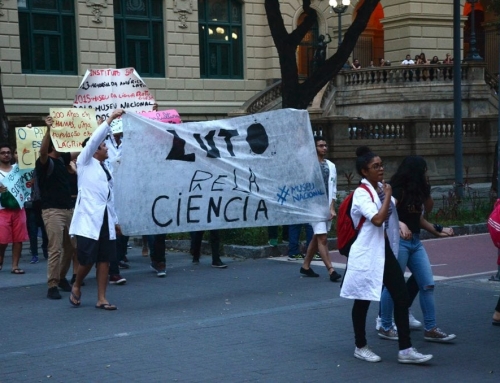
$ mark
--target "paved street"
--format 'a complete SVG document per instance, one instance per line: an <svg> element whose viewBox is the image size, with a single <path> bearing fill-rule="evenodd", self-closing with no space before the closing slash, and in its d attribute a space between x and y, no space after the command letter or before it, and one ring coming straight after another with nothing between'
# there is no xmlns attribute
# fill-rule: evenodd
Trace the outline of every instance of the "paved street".
<svg viewBox="0 0 500 383"><path fill-rule="evenodd" d="M369 346L384 359L379 363L372 364L355 359L352 327L350 317L352 301L339 298L339 284L328 281L326 269L316 262L314 269L321 274L321 278L302 278L299 274L300 263L282 258L247 260L223 258L229 267L223 270L210 268L210 257L204 255L199 266L192 266L189 254L168 251L168 276L160 280L149 268L148 258L141 257L139 246L129 250L131 268L121 274L128 279L125 286L109 286L108 299L119 308L115 313L95 309L96 286L94 277L88 279L82 291L82 307L71 309L66 292L60 301L46 299L46 261L30 266L27 243L21 265L26 271L25 275L10 275L10 251L0 274L0 382L243 382L250 381L273 382L441 382L445 380L456 382L498 382L500 378L500 328L491 326L490 321L500 290L500 283L486 280L496 272L496 252L487 234L464 237L425 241L437 278L436 295L438 324L444 331L458 334L455 344L445 345L423 341L423 331L412 332L413 345L420 351L434 354L434 359L425 366L397 364L397 342L379 339L374 329L378 305L372 303L367 329ZM345 260L333 251L331 257L339 269ZM417 302L414 311L416 318L423 319Z"/></svg>

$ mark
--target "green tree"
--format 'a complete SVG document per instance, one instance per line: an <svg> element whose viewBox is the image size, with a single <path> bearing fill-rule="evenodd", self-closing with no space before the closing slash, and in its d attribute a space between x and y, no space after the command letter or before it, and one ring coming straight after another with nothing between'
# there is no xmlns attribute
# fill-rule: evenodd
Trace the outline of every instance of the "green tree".
<svg viewBox="0 0 500 383"><path fill-rule="evenodd" d="M282 86L282 108L306 109L319 91L340 71L352 52L360 35L365 29L373 12L380 0L365 0L359 9L355 19L345 34L342 42L336 53L332 56L306 80L300 83L299 79L296 52L297 48L301 41L317 19L316 11L311 8L311 0L303 0L303 9L306 15L303 22L291 33L287 32L280 9L279 0L265 0L265 6L268 22L273 40L278 52L281 72Z"/></svg>

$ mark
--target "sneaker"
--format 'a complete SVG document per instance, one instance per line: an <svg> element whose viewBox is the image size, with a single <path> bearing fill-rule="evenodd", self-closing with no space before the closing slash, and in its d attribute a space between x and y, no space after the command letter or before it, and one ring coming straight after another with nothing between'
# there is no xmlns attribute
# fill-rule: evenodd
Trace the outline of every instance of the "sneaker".
<svg viewBox="0 0 500 383"><path fill-rule="evenodd" d="M411 311L409 311L409 323L410 329L414 329L413 330L421 328L422 324L421 322L416 319L413 315Z"/></svg>
<svg viewBox="0 0 500 383"><path fill-rule="evenodd" d="M270 239L268 242L269 245L273 247L277 247L278 243L278 240L276 239Z"/></svg>
<svg viewBox="0 0 500 383"><path fill-rule="evenodd" d="M428 341L439 342L447 342L452 340L456 338L456 334L447 334L437 327L433 328L435 329L429 330L425 330L424 335L424 339Z"/></svg>
<svg viewBox="0 0 500 383"><path fill-rule="evenodd" d="M424 363L432 359L433 355L431 354L425 355L418 352L415 348L411 347L411 348L404 350L399 351L398 356L398 362L400 363L413 364L417 364Z"/></svg>
<svg viewBox="0 0 500 383"><path fill-rule="evenodd" d="M288 260L293 261L298 260L302 260L304 259L304 255L300 253L296 253L298 254L290 255L288 256Z"/></svg>
<svg viewBox="0 0 500 383"><path fill-rule="evenodd" d="M220 259L217 260L212 262L212 267L215 268L226 268L227 266L227 265L223 263Z"/></svg>
<svg viewBox="0 0 500 383"><path fill-rule="evenodd" d="M312 259L316 261L321 261L322 259L319 253L315 253Z"/></svg>
<svg viewBox="0 0 500 383"><path fill-rule="evenodd" d="M131 266L126 263L122 261L121 260L118 264L119 269L129 269L130 267Z"/></svg>
<svg viewBox="0 0 500 383"><path fill-rule="evenodd" d="M200 262L199 257L195 257L193 256L192 264L195 265L199 265Z"/></svg>
<svg viewBox="0 0 500 383"><path fill-rule="evenodd" d="M35 264L39 263L39 259L38 256L32 256L31 261L30 259L30 264Z"/></svg>
<svg viewBox="0 0 500 383"><path fill-rule="evenodd" d="M116 274L118 275L110 275L109 278L109 283L111 284L122 285L126 283L126 279L121 276L122 275Z"/></svg>
<svg viewBox="0 0 500 383"><path fill-rule="evenodd" d="M335 282L339 280L342 276L334 270L330 275L330 277L329 275L330 281Z"/></svg>
<svg viewBox="0 0 500 383"><path fill-rule="evenodd" d="M157 277L165 277L166 275L166 266L164 262L157 262L153 261L150 266L151 266L152 269L157 272Z"/></svg>
<svg viewBox="0 0 500 383"><path fill-rule="evenodd" d="M126 263L129 263L129 261L126 255L124 255L122 261Z"/></svg>
<svg viewBox="0 0 500 383"><path fill-rule="evenodd" d="M391 340L398 340L398 334L397 330L392 327L388 330L386 330L382 327L380 327L378 331L378 336L381 338Z"/></svg>
<svg viewBox="0 0 500 383"><path fill-rule="evenodd" d="M315 273L312 269L313 268L305 269L302 266L300 269L300 273L308 277L319 277L319 274Z"/></svg>
<svg viewBox="0 0 500 383"><path fill-rule="evenodd" d="M69 283L66 278L62 278L58 284L58 287L62 290L66 292L71 292L72 289L70 284Z"/></svg>
<svg viewBox="0 0 500 383"><path fill-rule="evenodd" d="M50 288L49 287L47 294L47 298L52 299L61 299L62 297L60 294L57 286L55 286Z"/></svg>
<svg viewBox="0 0 500 383"><path fill-rule="evenodd" d="M355 347L354 356L355 357L362 360L370 362L377 362L381 361L381 358L372 351L371 350L368 346L364 346L366 347L360 348Z"/></svg>

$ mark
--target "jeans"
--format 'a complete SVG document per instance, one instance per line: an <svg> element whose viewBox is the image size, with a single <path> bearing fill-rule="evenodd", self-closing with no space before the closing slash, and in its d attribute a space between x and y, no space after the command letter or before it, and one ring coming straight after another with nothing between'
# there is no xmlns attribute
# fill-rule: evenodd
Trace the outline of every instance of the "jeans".
<svg viewBox="0 0 500 383"><path fill-rule="evenodd" d="M301 253L299 244L301 231L303 226L305 226L306 236L306 250L311 242L313 236L313 232L312 228L310 224L295 224L288 226L289 232L289 241L288 254L293 255Z"/></svg>
<svg viewBox="0 0 500 383"><path fill-rule="evenodd" d="M160 263L166 263L166 258L165 253L166 249L165 240L165 234L159 234L155 235L148 235L148 245L150 249L150 258L153 262Z"/></svg>
<svg viewBox="0 0 500 383"><path fill-rule="evenodd" d="M30 242L30 251L32 256L38 256L38 228L42 229L41 230L42 236L42 249L44 257L47 258L48 256L48 239L47 235L41 214L41 211L33 208L26 208L27 226L28 233Z"/></svg>
<svg viewBox="0 0 500 383"><path fill-rule="evenodd" d="M399 265L390 247L389 241L385 239L385 257L383 279L383 283L386 288L384 289L395 300L394 318L398 331L398 335L399 350L403 350L412 347L410 336L409 322L408 317L408 303L409 299L407 290L405 286L404 276L400 269ZM356 347L361 348L367 346L366 335L366 319L370 301L355 299L352 310L352 319L354 330ZM392 323L392 310L391 312L391 325Z"/></svg>
<svg viewBox="0 0 500 383"><path fill-rule="evenodd" d="M414 234L411 240L400 239L398 261L403 272L408 267L417 282L419 289L419 293L420 305L423 313L425 329L430 330L436 327L434 293L434 281L430 262L427 254L421 242L418 234ZM388 293L384 290L381 300L381 311L382 325L384 329L389 329L392 324L392 317L393 303ZM407 289L412 287L407 284Z"/></svg>

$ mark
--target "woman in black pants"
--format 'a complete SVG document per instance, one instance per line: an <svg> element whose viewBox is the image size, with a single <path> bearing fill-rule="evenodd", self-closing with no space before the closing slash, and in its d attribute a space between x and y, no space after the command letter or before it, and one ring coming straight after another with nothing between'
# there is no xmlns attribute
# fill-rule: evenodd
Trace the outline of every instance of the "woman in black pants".
<svg viewBox="0 0 500 383"><path fill-rule="evenodd" d="M366 220L361 227L357 238L350 250L346 272L340 295L345 298L354 299L352 314L356 348L353 354L356 358L370 362L377 362L382 359L367 346L366 333L366 319L370 301L380 301L382 285L384 284L392 296L395 305L394 312L395 321L399 331L399 344L398 363L423 363L431 359L433 355L423 355L413 348L411 343L408 316L408 305L409 299L403 274L395 257L392 249L398 249L399 233L399 222L391 199L392 193L391 185L384 183L384 170L382 160L367 147L359 147L356 151L356 167L358 174L362 177L361 186L355 190L352 201L351 215L355 228L364 216Z"/></svg>

